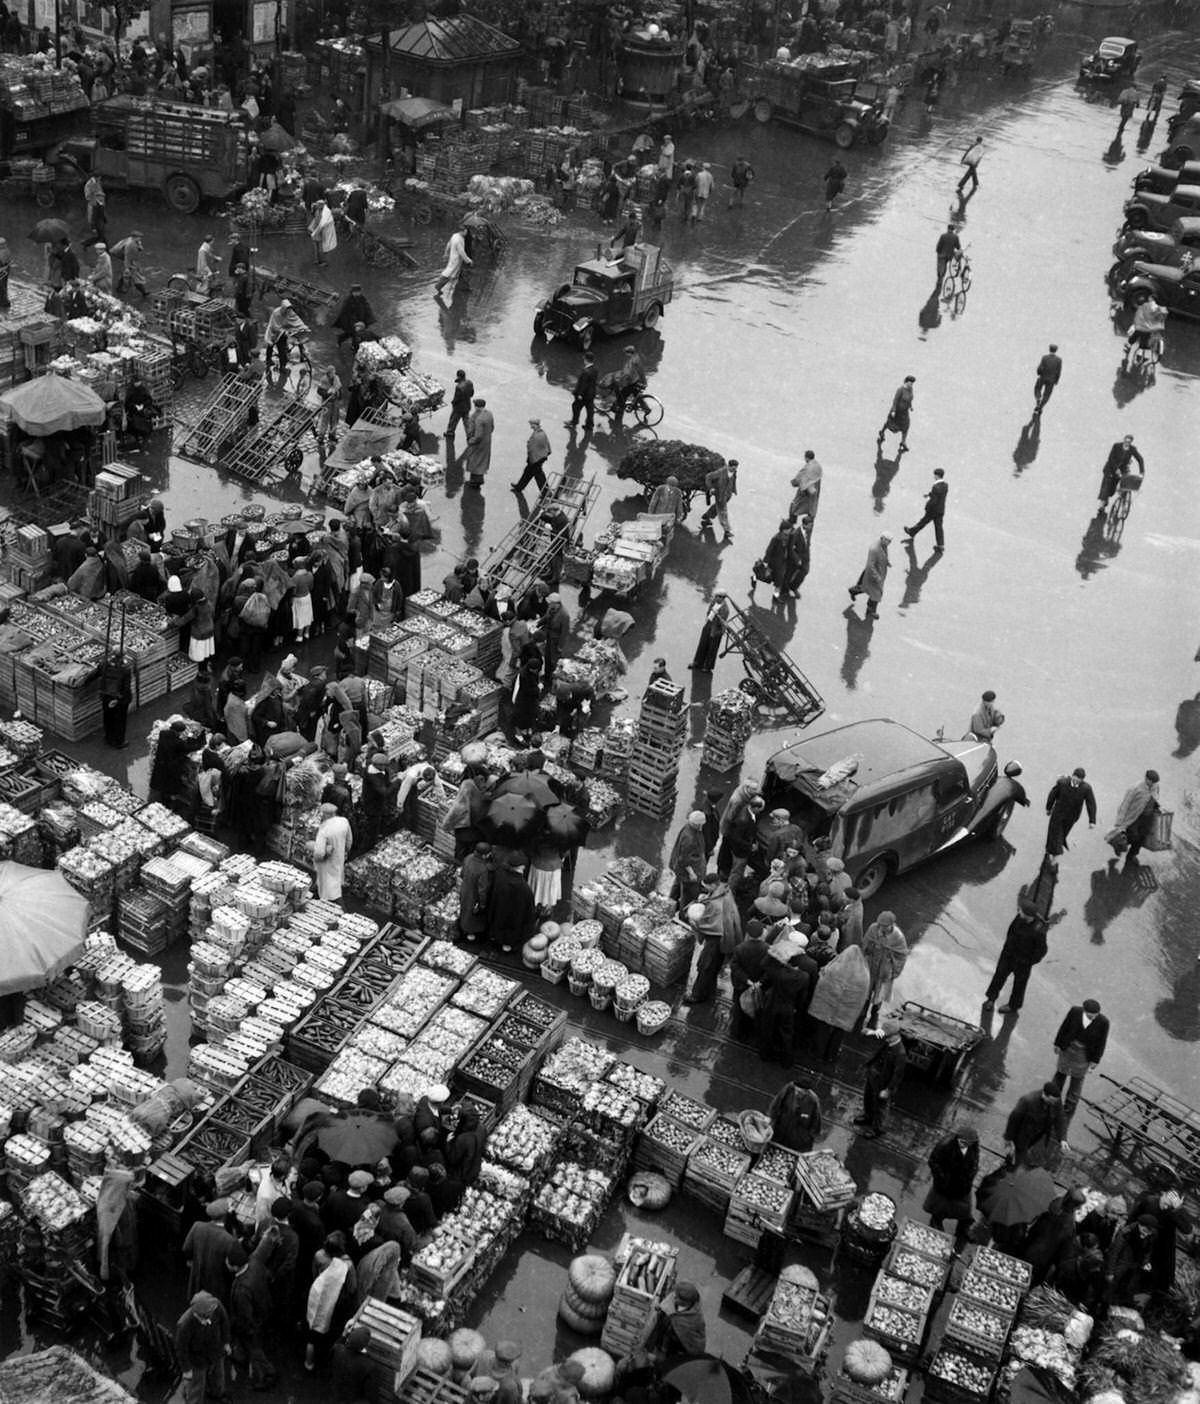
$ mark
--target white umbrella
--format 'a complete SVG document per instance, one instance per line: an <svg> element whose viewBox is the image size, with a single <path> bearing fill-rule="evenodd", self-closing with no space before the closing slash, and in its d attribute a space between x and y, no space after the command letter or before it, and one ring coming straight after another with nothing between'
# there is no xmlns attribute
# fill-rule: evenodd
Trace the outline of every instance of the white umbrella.
<svg viewBox="0 0 1200 1404"><path fill-rule="evenodd" d="M52 980L79 957L83 950L89 911L88 902L56 871L37 869L8 860L0 863L0 995L38 988Z"/></svg>

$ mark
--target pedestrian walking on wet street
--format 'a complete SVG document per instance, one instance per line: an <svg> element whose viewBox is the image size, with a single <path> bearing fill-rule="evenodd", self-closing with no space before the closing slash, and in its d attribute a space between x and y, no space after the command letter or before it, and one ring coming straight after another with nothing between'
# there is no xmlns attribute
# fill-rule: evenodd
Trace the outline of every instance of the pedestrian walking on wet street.
<svg viewBox="0 0 1200 1404"><path fill-rule="evenodd" d="M966 1239L973 1219L972 1193L979 1166L979 1138L975 1128L963 1123L954 1127L953 1131L933 1148L927 1160L933 1181L923 1203L924 1211L929 1214L931 1227L940 1231L946 1218L955 1219L957 1237Z"/></svg>
<svg viewBox="0 0 1200 1404"><path fill-rule="evenodd" d="M444 254L445 264L435 283L435 296L440 298L444 289L449 285L449 297L452 302L464 267L471 267L473 263L467 252L464 232L460 229L453 232L447 242Z"/></svg>
<svg viewBox="0 0 1200 1404"><path fill-rule="evenodd" d="M979 186L978 167L982 157L983 140L982 135L977 135L960 159L960 163L966 168L956 187L959 196L965 199L964 188L967 183L971 183L971 194L975 193Z"/></svg>
<svg viewBox="0 0 1200 1404"><path fill-rule="evenodd" d="M1059 356L1057 344L1051 343L1048 352L1041 357L1036 370L1035 395L1035 414L1040 414L1049 400L1056 386L1061 378L1063 365L1061 356Z"/></svg>
<svg viewBox="0 0 1200 1404"><path fill-rule="evenodd" d="M598 374L593 356L585 353L582 368L576 380L573 392L571 417L568 423L571 428L577 427L581 411L585 414L585 432L592 433L594 425L594 405L598 382Z"/></svg>
<svg viewBox="0 0 1200 1404"><path fill-rule="evenodd" d="M466 428L472 405L474 394L473 382L468 378L464 370L456 369L451 402L451 414L444 435L447 440L453 440L457 426L461 424Z"/></svg>
<svg viewBox="0 0 1200 1404"><path fill-rule="evenodd" d="M869 548L865 565L856 582L848 591L851 601L855 602L860 593L867 596L866 619L876 619L890 564L888 554L888 547L892 539L889 534L885 533Z"/></svg>
<svg viewBox="0 0 1200 1404"><path fill-rule="evenodd" d="M675 839L668 866L674 878L670 894L677 901L677 910L685 913L688 906L697 900L706 870L708 854L705 838L705 816L704 811L696 810L691 812Z"/></svg>
<svg viewBox="0 0 1200 1404"><path fill-rule="evenodd" d="M728 517L728 505L731 498L736 492L736 482L738 461L732 459L705 475L704 483L709 504L701 519L702 528L709 528L714 516L719 520L724 532L724 540L729 541L733 539Z"/></svg>
<svg viewBox="0 0 1200 1404"><path fill-rule="evenodd" d="M467 475L467 486L477 489L481 488L486 474L490 466L491 445L494 428L494 416L486 407L486 399L477 396L472 402L473 407L467 425L467 443L464 460L464 465Z"/></svg>
<svg viewBox="0 0 1200 1404"><path fill-rule="evenodd" d="M744 156L740 156L734 161L731 171L731 179L733 191L728 203L728 208L732 209L736 203L739 208L744 205L746 190L754 178L754 171L750 162Z"/></svg>
<svg viewBox="0 0 1200 1404"><path fill-rule="evenodd" d="M705 162L696 176L695 191L692 207L691 222L694 224L703 220L706 206L712 192L714 181L709 163Z"/></svg>
<svg viewBox="0 0 1200 1404"><path fill-rule="evenodd" d="M936 545L935 550L940 553L944 550L944 531L943 526L948 487L943 469L934 469L934 481L926 496L924 513L916 525L906 528L905 536L911 541L927 525L933 524Z"/></svg>
<svg viewBox="0 0 1200 1404"><path fill-rule="evenodd" d="M1129 84L1119 94L1118 101L1120 112L1120 118L1117 130L1118 137L1122 134L1137 107L1138 101L1138 93L1135 85Z"/></svg>
<svg viewBox="0 0 1200 1404"><path fill-rule="evenodd" d="M823 176L826 207L826 211L832 211L834 202L844 189L848 173L836 155Z"/></svg>
<svg viewBox="0 0 1200 1404"><path fill-rule="evenodd" d="M1019 1167L1034 1161L1041 1164L1056 1161L1060 1150L1067 1148L1065 1123L1060 1090L1057 1082L1047 1081L1042 1087L1019 1098L1008 1117L1003 1135L1006 1154Z"/></svg>
<svg viewBox="0 0 1200 1404"><path fill-rule="evenodd" d="M1155 770L1147 770L1143 780L1128 790L1122 799L1113 828L1104 838L1118 853L1127 848L1127 858L1135 859L1149 835L1158 811L1159 775Z"/></svg>
<svg viewBox="0 0 1200 1404"><path fill-rule="evenodd" d="M803 464L791 481L791 486L796 490L788 514L794 521L805 515L809 518L810 532L818 510L823 473L823 469L813 450L805 450Z"/></svg>
<svg viewBox="0 0 1200 1404"><path fill-rule="evenodd" d="M881 450L885 434L891 432L901 435L898 453L902 454L908 451L907 439L913 411L915 377L910 374L896 390L885 422L877 434L877 449Z"/></svg>
<svg viewBox="0 0 1200 1404"><path fill-rule="evenodd" d="M1022 1008L1029 978L1034 966L1042 961L1047 953L1047 923L1039 914L1035 903L1026 896L1018 899L1018 912L1009 925L998 961L986 991L983 1009L992 1010L1008 977L1012 976L1012 989L1009 1003L999 1011L1005 1014L1016 1014Z"/></svg>
<svg viewBox="0 0 1200 1404"><path fill-rule="evenodd" d="M1049 791L1046 802L1046 812L1049 817L1045 853L1056 858L1068 849L1067 837L1086 806L1090 829L1095 827L1097 812L1095 796L1091 786L1086 781L1086 771L1081 767L1076 767L1069 776L1060 776Z"/></svg>
<svg viewBox="0 0 1200 1404"><path fill-rule="evenodd" d="M550 443L539 419L529 419L529 426L531 431L526 446L526 464L521 477L511 485L511 491L521 494L531 481L536 481L541 492L545 492L547 488L544 465L551 453Z"/></svg>
<svg viewBox="0 0 1200 1404"><path fill-rule="evenodd" d="M1098 499L1100 504L1097 515L1105 511L1111 498L1119 486L1121 478L1130 470L1130 464L1136 461L1140 476L1145 475L1145 463L1141 454L1134 445L1133 435L1126 435L1122 440L1112 445L1102 471L1102 480Z"/></svg>
<svg viewBox="0 0 1200 1404"><path fill-rule="evenodd" d="M961 250L961 241L954 225L948 224L945 231L940 235L935 245L936 263L936 279L939 288L950 262Z"/></svg>
<svg viewBox="0 0 1200 1404"><path fill-rule="evenodd" d="M1068 1083L1064 1106L1064 1120L1069 1125L1079 1102L1085 1078L1098 1064L1105 1053L1109 1031L1109 1020L1101 1011L1099 1001L1087 998L1079 1005L1072 1007L1064 1018L1054 1039L1054 1045L1057 1055L1057 1065L1053 1080L1060 1091Z"/></svg>
<svg viewBox="0 0 1200 1404"><path fill-rule="evenodd" d="M866 1062L863 1095L863 1114L855 1119L853 1124L865 1128L861 1133L865 1139L876 1139L885 1128L889 1110L906 1071L907 1057L901 1037L901 1021L896 1015L889 1015L884 1018L878 1031L881 1041Z"/></svg>

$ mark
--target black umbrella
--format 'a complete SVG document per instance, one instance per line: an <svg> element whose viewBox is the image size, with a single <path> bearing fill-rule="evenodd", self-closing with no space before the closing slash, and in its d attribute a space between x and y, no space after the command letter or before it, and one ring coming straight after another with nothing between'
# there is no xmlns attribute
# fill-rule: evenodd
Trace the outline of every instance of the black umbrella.
<svg viewBox="0 0 1200 1404"><path fill-rule="evenodd" d="M558 803L546 810L545 815L547 833L553 841L567 847L572 847L582 842L587 833L587 825L585 820L573 806L563 803Z"/></svg>
<svg viewBox="0 0 1200 1404"><path fill-rule="evenodd" d="M524 771L508 778L498 784L494 792L496 798L508 795L518 795L527 797L540 807L545 808L556 804L558 798L544 775L537 772Z"/></svg>
<svg viewBox="0 0 1200 1404"><path fill-rule="evenodd" d="M339 1118L318 1132L317 1144L331 1159L351 1166L375 1164L394 1149L398 1141L398 1136L392 1124L367 1111Z"/></svg>
<svg viewBox="0 0 1200 1404"><path fill-rule="evenodd" d="M527 796L519 794L501 795L490 803L486 818L487 826L496 841L518 846L532 833L539 823L542 811L539 805Z"/></svg>
<svg viewBox="0 0 1200 1404"><path fill-rule="evenodd" d="M70 239L70 231L68 227L61 219L53 218L47 218L39 221L31 232L29 237L36 243L52 243Z"/></svg>

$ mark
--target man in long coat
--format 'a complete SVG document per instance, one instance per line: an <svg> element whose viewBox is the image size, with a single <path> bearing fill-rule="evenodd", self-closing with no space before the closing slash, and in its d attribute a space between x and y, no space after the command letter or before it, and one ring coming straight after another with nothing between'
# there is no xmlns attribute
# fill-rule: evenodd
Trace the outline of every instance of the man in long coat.
<svg viewBox="0 0 1200 1404"><path fill-rule="evenodd" d="M482 841L475 844L474 848L464 859L460 870L459 915L458 921L460 930L468 941L474 941L487 930L487 910L492 881L491 847Z"/></svg>
<svg viewBox="0 0 1200 1404"><path fill-rule="evenodd" d="M1086 806L1090 827L1094 828L1097 815L1096 800L1091 786L1085 782L1086 771L1081 767L1076 767L1069 776L1059 776L1047 797L1046 812L1049 817L1046 845L1046 853L1057 858L1068 848L1067 837Z"/></svg>
<svg viewBox="0 0 1200 1404"><path fill-rule="evenodd" d="M677 834L670 856L669 866L674 878L671 894L677 898L679 911L683 911L698 898L707 863L707 848L704 835L705 816L702 810L690 812L684 825Z"/></svg>
<svg viewBox="0 0 1200 1404"><path fill-rule="evenodd" d="M885 532L869 549L864 568L855 584L848 589L852 603L860 593L867 596L866 618L871 619L877 617L877 607L882 598L884 586L890 565L888 554L888 547L892 538Z"/></svg>
<svg viewBox="0 0 1200 1404"><path fill-rule="evenodd" d="M323 803L320 808L321 820L314 839L313 850L319 899L335 902L341 900L345 863L353 839L350 822L339 814L335 803Z"/></svg>
<svg viewBox="0 0 1200 1404"><path fill-rule="evenodd" d="M467 422L467 444L465 452L464 465L467 476L467 487L480 488L490 465L492 436L494 431L494 416L486 407L486 400L478 396L472 402L473 408Z"/></svg>
<svg viewBox="0 0 1200 1404"><path fill-rule="evenodd" d="M182 1252L189 1265L188 1288L189 1297L203 1291L211 1294L224 1304L229 1301L230 1275L226 1267L226 1260L229 1250L235 1246L236 1240L225 1227L225 1220L229 1207L228 1200L219 1199L206 1206L206 1219L193 1224L184 1240Z"/></svg>
<svg viewBox="0 0 1200 1404"><path fill-rule="evenodd" d="M532 891L522 871L525 860L521 854L515 852L494 874L488 908L488 935L502 952L508 953L521 944L532 934L535 922L535 905Z"/></svg>

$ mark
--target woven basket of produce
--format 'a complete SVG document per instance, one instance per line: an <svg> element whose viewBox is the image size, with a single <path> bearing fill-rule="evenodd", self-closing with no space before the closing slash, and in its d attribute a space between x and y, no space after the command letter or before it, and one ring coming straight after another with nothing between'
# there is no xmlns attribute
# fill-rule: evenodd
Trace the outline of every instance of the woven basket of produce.
<svg viewBox="0 0 1200 1404"><path fill-rule="evenodd" d="M636 1021L638 1032L643 1035L652 1035L661 1032L671 1017L671 1006L664 1001L649 1001L636 1008Z"/></svg>

